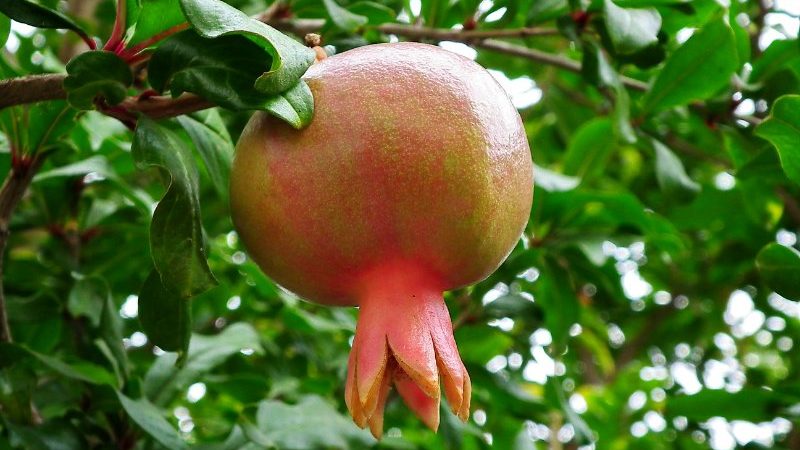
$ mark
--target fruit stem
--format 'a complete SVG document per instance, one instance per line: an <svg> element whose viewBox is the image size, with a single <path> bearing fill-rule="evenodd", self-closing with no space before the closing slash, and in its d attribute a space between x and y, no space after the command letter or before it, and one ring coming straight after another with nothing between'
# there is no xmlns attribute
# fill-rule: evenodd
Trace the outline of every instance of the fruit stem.
<svg viewBox="0 0 800 450"><path fill-rule="evenodd" d="M305 35L304 40L306 46L312 48L316 54L315 59L315 63L319 62L329 57L322 46L322 38L320 34L314 33L309 33Z"/></svg>

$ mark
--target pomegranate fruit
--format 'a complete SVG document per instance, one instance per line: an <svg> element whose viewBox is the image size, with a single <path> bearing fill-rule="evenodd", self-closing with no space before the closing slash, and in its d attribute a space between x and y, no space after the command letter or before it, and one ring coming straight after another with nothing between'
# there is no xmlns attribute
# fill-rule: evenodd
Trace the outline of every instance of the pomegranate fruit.
<svg viewBox="0 0 800 450"><path fill-rule="evenodd" d="M453 412L465 421L469 414L471 383L454 341L451 321L443 299L443 291L481 281L497 268L518 240L529 215L532 197L532 160L520 117L506 94L487 71L473 61L431 45L398 43L366 46L322 60L310 68L304 77L314 95L315 114L311 125L299 131L264 113L255 113L239 138L231 176L231 214L245 248L262 270L280 284L308 300L328 305L358 305L360 309L356 334L349 359L345 392L347 406L356 423L381 437L384 405L392 383L410 408L433 430L439 423L440 381Z"/></svg>

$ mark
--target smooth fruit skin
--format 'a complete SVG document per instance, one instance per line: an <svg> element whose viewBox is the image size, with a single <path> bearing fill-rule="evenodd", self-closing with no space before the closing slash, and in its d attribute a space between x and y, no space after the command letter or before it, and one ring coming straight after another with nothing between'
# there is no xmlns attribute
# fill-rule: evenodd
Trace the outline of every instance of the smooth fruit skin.
<svg viewBox="0 0 800 450"><path fill-rule="evenodd" d="M231 206L234 223L249 254L269 276L286 288L311 301L331 305L361 305L362 309L348 375L347 403L359 425L382 429L382 410L389 384L393 381L405 400L433 429L438 422L438 376L442 376L451 406L464 419L469 411L468 378L454 346L451 322L440 293L482 280L497 268L519 239L530 213L533 188L531 155L520 117L506 94L488 72L473 61L431 45L411 43L368 45L323 60L311 67L304 77L314 95L315 113L311 125L299 131L264 113L254 114L238 141L231 177ZM439 327L447 334L437 341ZM354 396L355 386L361 385L360 395Z"/></svg>

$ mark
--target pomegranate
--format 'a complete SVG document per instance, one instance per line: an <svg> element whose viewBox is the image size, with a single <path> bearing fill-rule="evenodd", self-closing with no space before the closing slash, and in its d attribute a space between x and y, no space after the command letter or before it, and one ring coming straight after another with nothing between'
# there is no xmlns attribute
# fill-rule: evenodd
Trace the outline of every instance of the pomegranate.
<svg viewBox="0 0 800 450"><path fill-rule="evenodd" d="M457 350L443 292L482 280L497 268L518 240L529 215L532 198L532 161L521 119L505 93L488 72L473 61L434 46L414 43L369 45L322 60L310 68L304 78L314 95L315 114L311 125L300 131L260 111L251 118L238 143L231 176L231 206L234 223L251 257L273 280L308 300L328 305L359 305L358 327L349 359L344 398L355 423L381 437L384 405L392 383L407 405L432 429L439 427L440 381L452 411L464 421L469 415L471 383Z"/></svg>

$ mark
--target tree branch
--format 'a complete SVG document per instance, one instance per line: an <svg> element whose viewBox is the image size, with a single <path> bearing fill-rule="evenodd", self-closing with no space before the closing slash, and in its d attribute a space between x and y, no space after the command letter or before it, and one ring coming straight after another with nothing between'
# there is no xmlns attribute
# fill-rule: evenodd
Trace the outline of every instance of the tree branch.
<svg viewBox="0 0 800 450"><path fill-rule="evenodd" d="M19 203L31 182L34 175L43 162L43 155L39 154L31 157L15 159L14 163L0 190L0 342L12 342L12 336L8 321L6 305L2 281L3 277L3 260L9 236L9 221L14 210Z"/></svg>
<svg viewBox="0 0 800 450"><path fill-rule="evenodd" d="M464 31L448 29L425 28L402 24L384 24L375 28L383 33L396 35L413 40L454 41L472 45L478 48L524 58L573 72L581 72L580 62L564 57L487 37L517 37L554 35L558 30L541 28L529 28L498 30L474 30ZM62 85L65 75L61 74L49 74L47 75L34 75L0 81L0 109L9 106L67 98ZM164 96L159 96L144 98L128 98L119 106L133 113L142 113L156 119L176 116L211 107L214 105L194 95L187 94L175 99ZM313 19L300 19L291 21L283 20L269 22L276 28L303 36L308 33L318 31L323 27L325 21ZM647 83L627 77L622 77L623 84L632 89L640 91L648 90Z"/></svg>
<svg viewBox="0 0 800 450"><path fill-rule="evenodd" d="M45 74L43 75L32 75L16 78L0 80L0 109L10 106L33 103L41 101L63 99L67 97L63 87L64 74Z"/></svg>

